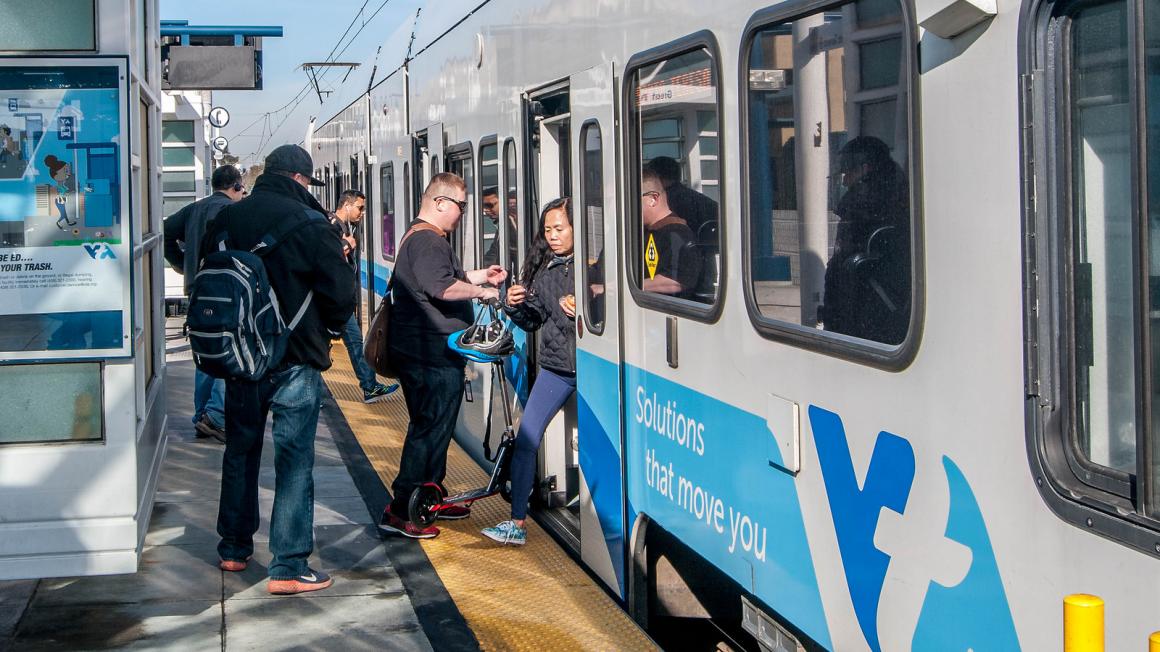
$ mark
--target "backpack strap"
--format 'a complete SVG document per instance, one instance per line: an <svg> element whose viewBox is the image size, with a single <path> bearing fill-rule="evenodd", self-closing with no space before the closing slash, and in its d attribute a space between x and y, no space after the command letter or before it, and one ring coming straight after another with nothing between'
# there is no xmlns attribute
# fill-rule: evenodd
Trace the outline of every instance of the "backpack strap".
<svg viewBox="0 0 1160 652"><path fill-rule="evenodd" d="M433 231L441 237L446 237L446 231L432 224L422 220L416 220L415 222L401 238L397 254L401 254L403 246L410 236L419 231ZM392 273L388 280L387 286L385 292L388 297L392 289L396 274Z"/></svg>

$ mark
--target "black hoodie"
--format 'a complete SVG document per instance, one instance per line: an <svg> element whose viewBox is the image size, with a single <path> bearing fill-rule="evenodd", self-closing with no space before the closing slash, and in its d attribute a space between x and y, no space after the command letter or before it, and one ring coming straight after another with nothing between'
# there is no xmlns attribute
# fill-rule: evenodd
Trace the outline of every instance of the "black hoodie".
<svg viewBox="0 0 1160 652"><path fill-rule="evenodd" d="M356 286L354 272L343 255L342 242L326 216L326 212L313 196L291 178L269 172L259 177L249 197L223 208L207 227L200 251L201 258L208 254L221 231L229 233L229 247L249 250L268 233L288 233L263 260L272 286L278 297L284 319L289 322L298 310L310 290L314 291L311 305L290 337L286 354L280 369L303 363L324 370L330 367L330 339L338 336L355 309Z"/></svg>

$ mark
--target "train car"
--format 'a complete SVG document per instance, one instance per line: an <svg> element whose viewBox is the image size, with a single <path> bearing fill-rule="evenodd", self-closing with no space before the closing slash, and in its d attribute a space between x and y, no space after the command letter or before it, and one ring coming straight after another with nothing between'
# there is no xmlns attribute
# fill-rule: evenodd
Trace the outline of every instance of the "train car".
<svg viewBox="0 0 1160 652"><path fill-rule="evenodd" d="M941 0L647 2L534 0L448 0L423 10L388 39L370 74L345 83L314 127L311 148L329 197L350 185L370 194L363 277L369 303L381 300L398 243L433 172L454 170L467 180L470 207L453 239L467 269L494 262L516 272L536 229L540 207L560 195L573 197L577 246L577 397L551 426L540 454L536 516L662 645L686 649L704 642L740 649L931 650L1048 650L1062 647L1061 601L1069 593L1092 593L1105 599L1108 649L1138 649L1160 625L1160 483L1153 407L1157 308L1153 222L1156 63L1144 53L1160 36L1143 0L1030 0L1020 4ZM487 368L473 368L456 438L477 455L493 392ZM535 337L525 337L507 372L522 399L535 373Z"/></svg>

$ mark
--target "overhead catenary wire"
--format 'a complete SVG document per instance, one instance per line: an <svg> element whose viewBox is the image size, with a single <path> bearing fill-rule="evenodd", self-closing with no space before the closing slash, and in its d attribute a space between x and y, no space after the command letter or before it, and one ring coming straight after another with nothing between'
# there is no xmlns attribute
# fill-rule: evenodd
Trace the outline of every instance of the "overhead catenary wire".
<svg viewBox="0 0 1160 652"><path fill-rule="evenodd" d="M304 99L310 96L311 82L309 79L298 92L281 107L265 113L235 135L234 139L243 136L260 123L262 123L262 135L257 146L244 157L248 161L256 160L277 133L293 114ZM335 61L349 49L355 40L384 8L391 0L383 0L371 14L365 18L352 35L351 31L364 13L371 0L365 0L324 61ZM270 123L281 114L283 114L276 127L270 128ZM316 78L320 81L325 78L330 69L326 69Z"/></svg>

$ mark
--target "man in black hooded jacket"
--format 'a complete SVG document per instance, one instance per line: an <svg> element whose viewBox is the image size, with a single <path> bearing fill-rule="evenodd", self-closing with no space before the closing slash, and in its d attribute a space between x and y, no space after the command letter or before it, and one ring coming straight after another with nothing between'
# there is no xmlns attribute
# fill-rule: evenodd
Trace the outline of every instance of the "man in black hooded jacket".
<svg viewBox="0 0 1160 652"><path fill-rule="evenodd" d="M218 521L220 568L229 571L243 571L253 551L253 536L259 527L258 478L266 417L272 410L275 453L275 491L270 533L269 593L291 594L328 588L333 582L325 573L308 568L307 560L313 548L313 481L314 441L319 414L322 371L330 367L330 340L338 337L355 307L355 276L344 258L341 239L326 218L325 210L306 189L323 183L311 177L313 166L309 153L295 145L282 145L265 158L265 172L257 181L249 197L222 209L208 227L200 253L204 259L224 231L230 248L249 250L270 233L279 243L262 258L271 284L277 296L284 319L288 324L304 303L310 301L301 320L290 335L285 358L260 381L228 380L226 392L226 448L223 462Z"/></svg>

